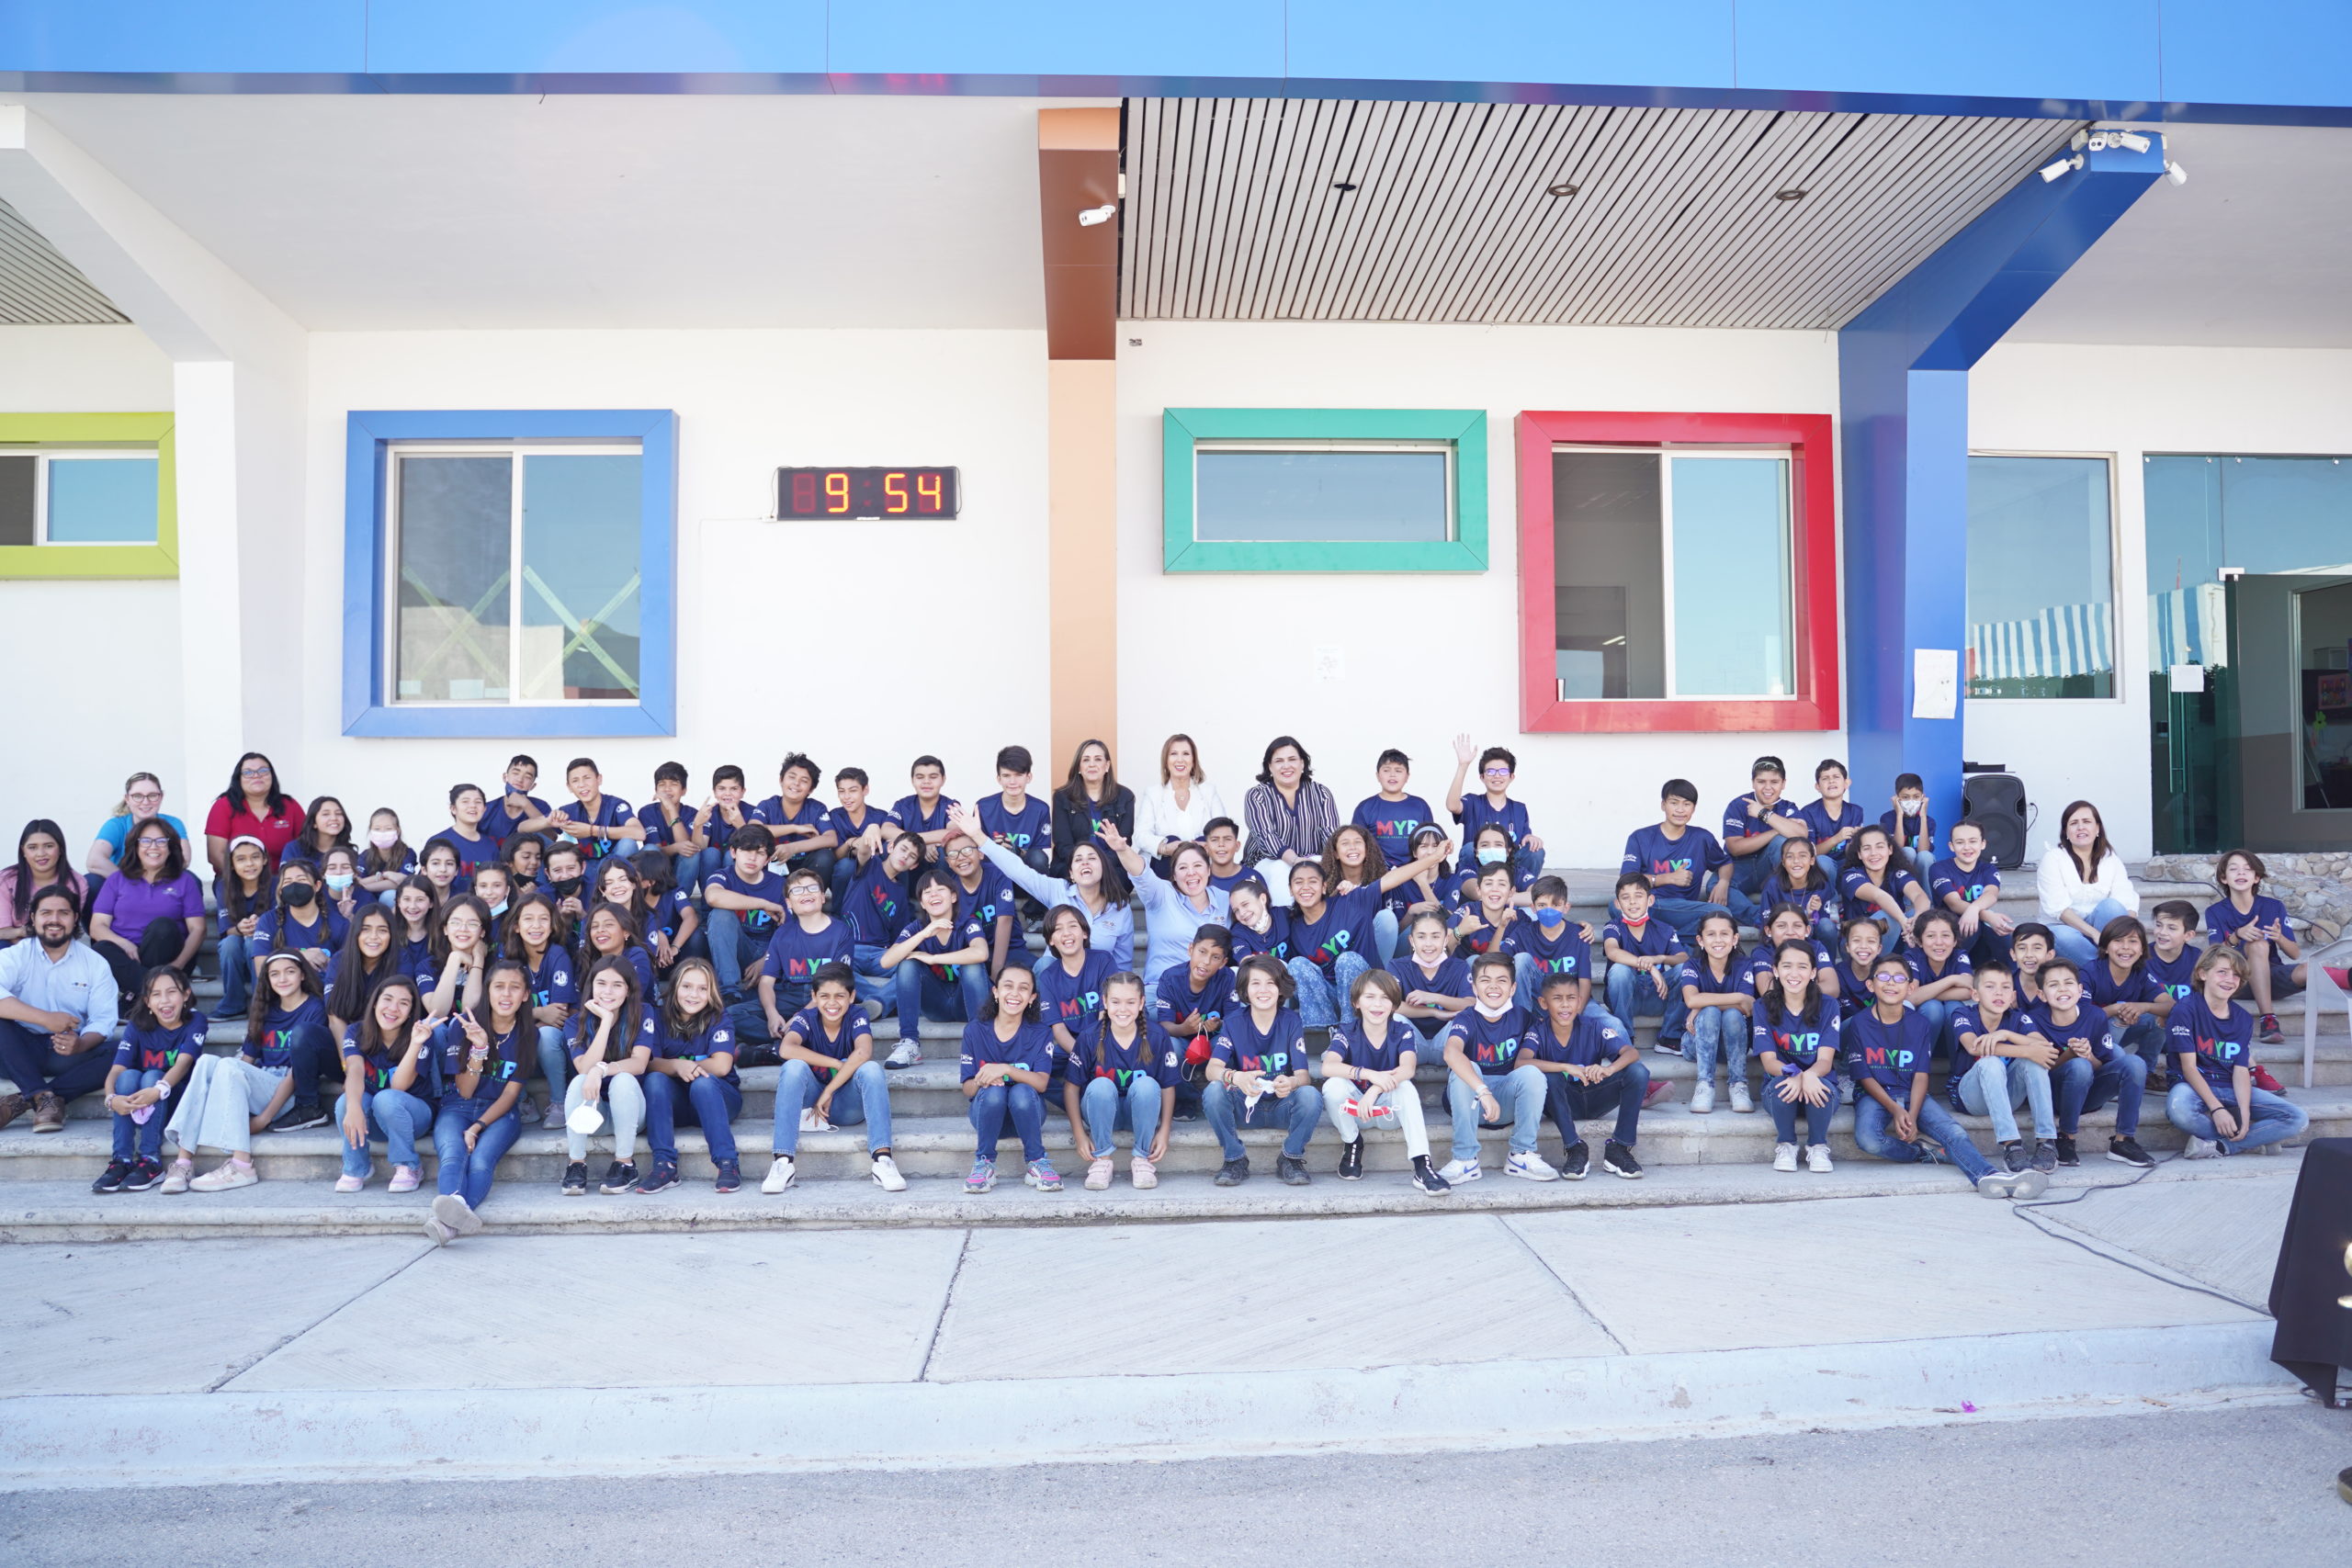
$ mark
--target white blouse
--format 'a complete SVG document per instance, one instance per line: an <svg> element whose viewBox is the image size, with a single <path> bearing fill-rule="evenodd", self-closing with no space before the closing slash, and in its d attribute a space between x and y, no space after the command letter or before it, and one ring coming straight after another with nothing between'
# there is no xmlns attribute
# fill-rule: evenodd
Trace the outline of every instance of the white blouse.
<svg viewBox="0 0 2352 1568"><path fill-rule="evenodd" d="M1178 807L1171 786L1163 782L1138 797L1134 842L1146 856L1157 855L1159 844L1166 840L1199 840L1206 822L1228 814L1214 784L1198 779L1192 784L1188 806Z"/></svg>
<svg viewBox="0 0 2352 1568"><path fill-rule="evenodd" d="M2123 858L2110 851L2098 863L2097 878L2083 880L2075 856L2063 844L2053 843L2046 846L2037 864L2037 890L2042 920L2054 926L2068 908L2086 918L2104 901L2111 899L2136 912L2140 898L2129 876Z"/></svg>

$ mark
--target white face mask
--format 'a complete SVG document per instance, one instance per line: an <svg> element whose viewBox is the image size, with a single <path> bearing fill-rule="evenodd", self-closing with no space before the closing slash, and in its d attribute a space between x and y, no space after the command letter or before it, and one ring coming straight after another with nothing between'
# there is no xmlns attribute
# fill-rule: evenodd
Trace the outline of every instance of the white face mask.
<svg viewBox="0 0 2352 1568"><path fill-rule="evenodd" d="M1490 1008L1482 1001L1474 1001L1474 1009L1483 1018L1489 1021L1498 1021L1506 1013L1510 1010L1514 1004L1510 999L1498 1006Z"/></svg>

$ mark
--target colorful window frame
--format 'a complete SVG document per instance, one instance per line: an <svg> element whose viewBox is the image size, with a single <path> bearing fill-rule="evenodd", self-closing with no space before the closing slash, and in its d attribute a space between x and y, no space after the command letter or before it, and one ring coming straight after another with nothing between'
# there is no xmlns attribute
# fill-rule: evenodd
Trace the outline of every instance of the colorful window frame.
<svg viewBox="0 0 2352 1568"><path fill-rule="evenodd" d="M677 454L676 414L667 410L353 412L346 417L344 734L363 737L478 738L668 736L676 734L675 560ZM639 699L637 703L501 704L469 707L398 705L385 699L391 618L386 598L390 468L387 450L395 444L435 441L518 442L541 440L625 441L639 443L642 457L641 500Z"/></svg>
<svg viewBox="0 0 2352 1568"><path fill-rule="evenodd" d="M0 580L169 580L178 578L174 414L134 412L130 413L0 413L0 446L102 445L154 448L158 457L157 536L155 544L47 544L0 547Z"/></svg>
<svg viewBox="0 0 2352 1568"><path fill-rule="evenodd" d="M1487 465L1486 413L1470 410L1237 409L1173 408L1163 411L1163 571L1170 572L1265 571L1283 572L1475 572L1487 569ZM1195 538L1194 451L1197 442L1220 440L1446 442L1453 447L1453 537L1444 540L1379 542L1204 542Z"/></svg>
<svg viewBox="0 0 2352 1568"><path fill-rule="evenodd" d="M1830 730L1841 725L1832 418L1825 415L1559 412L1523 412L1517 418L1521 727L1523 732L1652 732ZM1556 681L1553 449L1561 445L1653 447L1757 446L1786 447L1791 458L1791 525L1795 694L1785 698L1560 699Z"/></svg>

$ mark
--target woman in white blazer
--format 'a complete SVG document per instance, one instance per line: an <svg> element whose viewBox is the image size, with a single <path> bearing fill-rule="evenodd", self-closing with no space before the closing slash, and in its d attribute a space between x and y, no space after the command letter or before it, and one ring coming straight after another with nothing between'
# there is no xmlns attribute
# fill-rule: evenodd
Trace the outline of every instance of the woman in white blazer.
<svg viewBox="0 0 2352 1568"><path fill-rule="evenodd" d="M1137 849L1151 857L1160 876L1167 876L1168 858L1179 843L1201 840L1206 823L1227 813L1216 786L1207 781L1193 740L1181 732L1165 739L1160 754L1160 782L1138 800L1133 841Z"/></svg>
<svg viewBox="0 0 2352 1568"><path fill-rule="evenodd" d="M2121 916L2137 914L2139 898L2122 860L2109 842L2098 809L2086 800L2069 803L2062 816L2061 840L2046 847L2037 865L2037 890L2042 921L2051 927L2058 953L2081 966L2097 960L2099 933L2109 922Z"/></svg>

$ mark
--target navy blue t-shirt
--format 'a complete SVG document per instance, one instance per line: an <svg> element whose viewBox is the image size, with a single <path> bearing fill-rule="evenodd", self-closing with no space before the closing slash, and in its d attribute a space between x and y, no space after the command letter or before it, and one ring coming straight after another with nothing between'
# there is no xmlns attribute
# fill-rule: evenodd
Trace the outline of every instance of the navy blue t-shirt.
<svg viewBox="0 0 2352 1568"><path fill-rule="evenodd" d="M1953 1009L1948 1023L1957 1042L1969 1035L1982 1036L1999 1029L2019 1033L2034 1032L2034 1021L2027 1010L2015 1004L2006 1012L1987 1019L1985 1008L1971 1002ZM1960 1090L1967 1070L1978 1056L1962 1049L1956 1056L1945 1088L1946 1098L1954 1110L1965 1110Z"/></svg>
<svg viewBox="0 0 2352 1568"><path fill-rule="evenodd" d="M845 847L876 828L899 825L891 812L868 801L862 808L862 819L853 820L846 809L838 806L826 812L825 819L828 829L835 834L840 846Z"/></svg>
<svg viewBox="0 0 2352 1568"><path fill-rule="evenodd" d="M1103 987L1114 967L1111 953L1090 946L1083 953L1080 973L1071 976L1058 954L1035 973L1039 995L1041 1018L1048 1025L1060 1024L1077 1034L1101 1013Z"/></svg>
<svg viewBox="0 0 2352 1568"><path fill-rule="evenodd" d="M1907 912L1910 908L1907 889L1918 886L1916 878L1895 860L1890 859L1879 889L1893 897L1898 909ZM1839 874L1838 880L1841 899L1846 908L1859 914L1866 912L1860 897L1860 889L1870 883L1869 873L1857 862L1848 866Z"/></svg>
<svg viewBox="0 0 2352 1568"><path fill-rule="evenodd" d="M787 835L776 831L775 854L779 860L803 853L809 838L821 836L830 829L829 811L811 795L804 797L797 807L786 807L780 794L764 799L755 809L756 819L770 827L772 831L786 827L803 827L812 829L810 833Z"/></svg>
<svg viewBox="0 0 2352 1568"><path fill-rule="evenodd" d="M918 795L910 795L893 803L889 809L892 817L905 831L921 834L944 831L948 826L947 813L959 803L943 794L936 796L931 810L925 811Z"/></svg>
<svg viewBox="0 0 2352 1568"><path fill-rule="evenodd" d="M1898 1022L1889 1025L1877 1017L1874 1008L1845 1020L1841 1027L1847 1071L1858 1082L1869 1080L1878 1082L1899 1105L1906 1105L1914 1077L1929 1072L1937 1032L1932 1024L1914 1009L1905 1008Z"/></svg>
<svg viewBox="0 0 2352 1568"><path fill-rule="evenodd" d="M638 819L644 829L647 836L644 841L648 850L658 851L665 847L691 845L700 820L700 812L695 807L682 802L674 808L677 815L673 821L667 814L667 809L658 800L638 812Z"/></svg>
<svg viewBox="0 0 2352 1568"><path fill-rule="evenodd" d="M625 802L607 794L600 795L595 810L592 813L576 798L565 802L562 807L571 820L584 829L591 826L610 829L629 824L635 819L632 808ZM592 837L576 840L585 859L591 863L606 858L615 851L616 840ZM556 830L562 835L561 825L558 823Z"/></svg>
<svg viewBox="0 0 2352 1568"><path fill-rule="evenodd" d="M405 1050L405 1038L398 1042L379 1042L373 1052L361 1049L362 1024L353 1023L345 1028L340 1046L340 1056L345 1065L356 1058L363 1066L362 1089L365 1093L375 1094L389 1089L392 1073ZM129 1049L130 1042L126 1038L124 1049ZM406 1036L407 1030L404 1026L401 1035ZM119 1052L118 1063L122 1059Z"/></svg>
<svg viewBox="0 0 2352 1568"><path fill-rule="evenodd" d="M1719 973L1712 968L1709 957L1703 951L1694 952L1675 974L1671 983L1679 987L1694 987L1700 995L1753 994L1752 985L1743 984L1748 971L1744 956L1736 950L1725 956L1724 970Z"/></svg>
<svg viewBox="0 0 2352 1568"><path fill-rule="evenodd" d="M503 790L492 795L478 829L481 833L503 844L504 840L521 830L522 817L509 815L505 807L505 794ZM525 816L543 818L549 811L548 804L538 797L525 795L529 807Z"/></svg>
<svg viewBox="0 0 2352 1568"><path fill-rule="evenodd" d="M1475 1006L1456 1015L1445 1030L1444 1041L1460 1043L1465 1057L1486 1077L1502 1076L1511 1070L1520 1041L1529 1031L1529 1016L1516 1006L1507 1008L1498 1019L1487 1019Z"/></svg>
<svg viewBox="0 0 2352 1568"><path fill-rule="evenodd" d="M1924 986L1957 975L1973 976L1974 964L1967 953L1955 949L1939 969L1934 966L1922 948L1913 942L1902 955L1915 985Z"/></svg>
<svg viewBox="0 0 2352 1568"><path fill-rule="evenodd" d="M1410 839L1419 828L1432 824L1435 816L1428 801L1410 794L1399 802L1388 802L1376 794L1357 804L1350 820L1371 833L1390 868L1403 865L1412 859Z"/></svg>
<svg viewBox="0 0 2352 1568"><path fill-rule="evenodd" d="M2168 1052L2173 1055L2193 1055L2197 1069L2214 1091L2234 1109L2233 1077L2235 1068L2252 1068L2256 1019L2249 1010L2233 1002L2226 1003L2227 1018L2217 1017L2199 990L2180 1000L2168 1015Z"/></svg>
<svg viewBox="0 0 2352 1568"><path fill-rule="evenodd" d="M1726 806L1720 834L1724 840L1753 837L1769 829L1768 818L1794 823L1804 819L1802 811L1785 797L1774 800L1769 807L1757 809L1753 794L1736 798ZM1775 844L1767 844L1755 852L1770 856L1775 849Z"/></svg>
<svg viewBox="0 0 2352 1568"><path fill-rule="evenodd" d="M1645 919L1637 933L1622 916L1609 920L1603 930L1604 953L1607 942L1613 940L1623 951L1636 956L1659 956L1678 952L1687 952L1690 944L1665 920L1653 914Z"/></svg>
<svg viewBox="0 0 2352 1568"><path fill-rule="evenodd" d="M1264 953L1286 964L1293 954L1288 909L1268 905L1269 926L1264 933L1259 933L1236 918L1231 926L1231 958L1236 968L1247 958Z"/></svg>
<svg viewBox="0 0 2352 1568"><path fill-rule="evenodd" d="M2027 1031L2041 1034L2064 1053L2078 1043L2088 1047L2093 1060L2101 1065L2112 1060L2118 1053L2109 1021L2102 1009L2087 1001L2079 1001L2073 1023L2062 1025L2056 1021L2052 1005L2046 999L2027 1010Z"/></svg>
<svg viewBox="0 0 2352 1568"><path fill-rule="evenodd" d="M1320 968L1329 971L1342 953L1351 953L1369 957L1371 924L1380 907L1381 896L1377 886L1365 886L1327 897L1318 919L1310 922L1295 905L1287 912L1288 934L1293 953L1315 963Z"/></svg>
<svg viewBox="0 0 2352 1568"><path fill-rule="evenodd" d="M1213 1038L1225 1015L1235 1008L1234 971L1229 968L1217 970L1202 987L1194 990L1189 964L1178 964L1162 972L1158 983L1152 1021L1160 1027L1197 1021Z"/></svg>
<svg viewBox="0 0 2352 1568"><path fill-rule="evenodd" d="M1777 869L1767 875L1759 899L1767 910L1784 903L1795 906L1804 916L1809 925L1816 924L1825 918L1834 918L1838 911L1837 892L1826 874L1816 867L1814 875L1818 885L1803 888L1789 888L1781 879L1781 874Z"/></svg>
<svg viewBox="0 0 2352 1568"><path fill-rule="evenodd" d="M812 1004L798 1010L786 1023L785 1035L797 1035L802 1047L843 1063L855 1052L861 1040L865 1041L870 1057L873 1053L871 1023L863 1005L854 1003L844 1013L837 1031L829 1033L822 1013ZM827 1081L838 1072L838 1068L814 1069Z"/></svg>
<svg viewBox="0 0 2352 1568"><path fill-rule="evenodd" d="M1980 854L1973 868L1962 869L1955 859L1948 857L1935 861L1929 867L1928 886L1930 896L1939 907L1947 907L1943 901L1950 895L1958 894L1963 904L1973 903L1988 888L1998 889L2000 883L1999 869L1989 851Z"/></svg>
<svg viewBox="0 0 2352 1568"><path fill-rule="evenodd" d="M476 870L500 859L502 842L477 829L478 837L469 842L451 828L433 834L419 850L420 859L435 843L445 843L450 846L459 860L458 887L469 887Z"/></svg>
<svg viewBox="0 0 2352 1568"><path fill-rule="evenodd" d="M737 1047L734 1032L723 1010L707 1010L697 1026L683 1032L672 1030L665 1014L648 1009L645 1024L650 1037L639 1042L651 1045L655 1059L702 1062L720 1054L731 1057L729 1069L721 1080L740 1089L741 1080L733 1059Z"/></svg>
<svg viewBox="0 0 2352 1568"><path fill-rule="evenodd" d="M2164 958L2150 942L2143 970L2149 979L2177 1000L2188 997L2195 988L2193 978L2195 969L2202 952L2195 943L2184 942L2177 957L2169 961Z"/></svg>
<svg viewBox="0 0 2352 1568"><path fill-rule="evenodd" d="M996 842L1025 859L1031 850L1050 845L1050 810L1047 803L1034 796L1025 796L1019 810L1008 810L1001 793L984 796L976 806L982 830Z"/></svg>
<svg viewBox="0 0 2352 1568"><path fill-rule="evenodd" d="M1623 1053L1628 1039L1613 1021L1605 1021L1589 1010L1581 1010L1572 1023L1568 1039L1561 1042L1549 1018L1525 1032L1521 1040L1521 1048L1532 1052L1537 1061L1589 1066L1613 1061Z"/></svg>
<svg viewBox="0 0 2352 1568"><path fill-rule="evenodd" d="M1917 852L1918 839L1923 824L1929 851L1939 839L1936 819L1923 808L1922 812L1910 818L1902 825L1898 825L1898 812L1891 808L1882 814L1879 824L1888 834L1898 849L1910 848Z"/></svg>
<svg viewBox="0 0 2352 1568"><path fill-rule="evenodd" d="M322 898L314 901L302 919L285 908L269 910L258 917L249 948L251 956L257 961L280 951L299 953L312 947L338 953L348 932L344 917Z"/></svg>
<svg viewBox="0 0 2352 1568"><path fill-rule="evenodd" d="M2208 945L2221 945L2233 940L2240 931L2249 927L2266 927L2275 925L2291 933L2285 907L2279 899L2257 893L2252 899L2250 910L2239 911L2229 897L2219 898L2204 911L2204 926Z"/></svg>
<svg viewBox="0 0 2352 1568"><path fill-rule="evenodd" d="M1713 832L1694 823L1687 826L1679 839L1669 839L1662 823L1651 823L1636 829L1627 837L1620 871L1653 876L1680 871L1693 873L1690 883L1658 889L1665 896L1698 899L1716 870L1728 863L1729 857Z"/></svg>
<svg viewBox="0 0 2352 1568"><path fill-rule="evenodd" d="M2102 956L2085 967L2083 976L2089 1000L2103 1010L2118 1004L2147 1004L2161 998L2167 993L2149 974L2144 961L2132 969L2121 980L2116 979L2108 962Z"/></svg>
<svg viewBox="0 0 2352 1568"><path fill-rule="evenodd" d="M886 855L876 854L855 874L842 900L842 913L850 924L855 943L881 947L890 946L915 908L907 883L886 871Z"/></svg>
<svg viewBox="0 0 2352 1568"><path fill-rule="evenodd" d="M561 946L550 945L534 965L526 955L519 960L526 969L531 1007L572 1006L579 1002L578 972L572 955Z"/></svg>
<svg viewBox="0 0 2352 1568"><path fill-rule="evenodd" d="M1858 829L1867 825L1866 813L1849 796L1834 813L1824 799L1817 799L1802 809L1801 815L1808 826L1813 840L1817 844L1849 828Z"/></svg>
<svg viewBox="0 0 2352 1568"><path fill-rule="evenodd" d="M1548 932L1537 918L1524 917L1512 921L1504 932L1498 950L1502 954L1514 956L1522 952L1532 957L1542 974L1564 974L1589 981L1595 978L1591 950L1576 920L1567 919Z"/></svg>
<svg viewBox="0 0 2352 1568"><path fill-rule="evenodd" d="M944 934L928 936L915 945L903 961L912 962L921 954L940 955L961 951L985 939L978 920L951 919L951 930ZM918 908L895 936L892 945L910 940L929 928L930 919ZM963 965L951 964L940 966L925 965L943 981L952 984L957 980Z"/></svg>
<svg viewBox="0 0 2352 1568"><path fill-rule="evenodd" d="M1751 1026L1752 1051L1757 1055L1771 1051L1781 1061L1781 1076L1792 1077L1811 1069L1824 1047L1831 1052L1831 1067L1826 1077L1835 1076L1837 1055L1841 1045L1841 1020L1838 1000L1821 997L1809 1012L1785 1017L1777 996L1756 1007Z"/></svg>
<svg viewBox="0 0 2352 1568"><path fill-rule="evenodd" d="M1299 1014L1289 1009L1277 1010L1271 1027L1261 1032L1250 1010L1242 1006L1227 1014L1212 1050L1212 1058L1232 1070L1261 1073L1268 1077L1278 1077L1306 1070L1307 1062Z"/></svg>
<svg viewBox="0 0 2352 1568"><path fill-rule="evenodd" d="M488 1038L487 1054L474 1096L484 1101L495 1100L508 1083L520 1083L536 1059L536 1031L525 1021L501 1033L485 1020L481 1025ZM471 1044L461 1022L455 1017L445 1021L435 1032L437 1051L435 1066L439 1092L454 1097L458 1091L458 1078L471 1058Z"/></svg>
<svg viewBox="0 0 2352 1568"><path fill-rule="evenodd" d="M851 964L854 937L847 920L828 918L821 929L810 932L797 917L782 921L770 940L764 956L763 975L779 986L807 987L818 968L828 963Z"/></svg>
<svg viewBox="0 0 2352 1568"><path fill-rule="evenodd" d="M1000 1040L995 1022L976 1020L966 1025L959 1055L960 1079L970 1080L984 1065L1005 1063L1025 1071L1046 1075L1054 1066L1055 1047L1049 1028L1042 1022L1019 1024L1012 1041Z"/></svg>
<svg viewBox="0 0 2352 1568"><path fill-rule="evenodd" d="M1408 948L1385 965L1408 997L1417 991L1430 992L1452 998L1471 998L1473 991L1468 962L1451 954L1442 957L1434 972L1424 971ZM1425 1039L1435 1040L1443 1031L1449 1020L1434 1018L1419 1018L1408 1020Z"/></svg>
<svg viewBox="0 0 2352 1568"><path fill-rule="evenodd" d="M740 876L730 858L729 863L705 880L705 892L723 888L741 897L757 898L782 907L785 903L785 875L773 869L764 869L755 882ZM763 940L775 931L780 918L767 909L733 910L745 936L756 941Z"/></svg>
<svg viewBox="0 0 2352 1568"><path fill-rule="evenodd" d="M207 1020L198 1013L172 1029L130 1027L114 1050L113 1066L144 1072L167 1070L183 1056L201 1054L207 1036Z"/></svg>
<svg viewBox="0 0 2352 1568"><path fill-rule="evenodd" d="M1400 1066L1402 1053L1412 1050L1418 1058L1426 1052L1426 1044L1418 1032L1408 1026L1408 1020L1390 1018L1379 1041L1371 1040L1367 1026L1362 1022L1334 1027L1329 1036L1327 1054L1337 1054L1347 1066L1365 1071L1394 1072Z"/></svg>
<svg viewBox="0 0 2352 1568"><path fill-rule="evenodd" d="M1019 962L1022 967L1030 967L1026 940L1019 911L1019 892L1015 886L990 863L983 861L979 868L980 885L977 889L966 889L957 879L958 916L978 920L993 950L997 920L1000 916L1011 918L1005 950L1007 964Z"/></svg>
<svg viewBox="0 0 2352 1568"><path fill-rule="evenodd" d="M1106 1018L1080 1032L1065 1066L1065 1080L1081 1089L1098 1077L1110 1080L1116 1091L1124 1095L1138 1074L1166 1089L1174 1088L1181 1077L1181 1052L1167 1042L1155 1042L1140 1021L1132 1041L1123 1043L1117 1040ZM1137 1127L1137 1135L1148 1137L1150 1131Z"/></svg>
<svg viewBox="0 0 2352 1568"><path fill-rule="evenodd" d="M1462 826L1464 844L1474 847L1477 833L1490 824L1502 826L1515 848L1532 833L1529 815L1523 803L1508 797L1500 807L1494 807L1481 791L1464 791L1462 810L1453 813L1453 820Z"/></svg>
<svg viewBox="0 0 2352 1568"><path fill-rule="evenodd" d="M1776 943L1762 942L1741 961L1740 988L1748 995L1761 997L1767 994L1761 986L1762 978L1772 975L1776 967ZM1826 946L1816 940L1809 940L1804 944L1811 952L1816 971L1834 971L1836 964Z"/></svg>
<svg viewBox="0 0 2352 1568"><path fill-rule="evenodd" d="M239 1053L245 1059L266 1068L289 1068L293 1066L292 1050L296 1033L312 1024L323 1032L330 1027L322 999L307 997L290 1011L273 1003L266 1013L259 1034L249 1034Z"/></svg>

